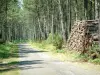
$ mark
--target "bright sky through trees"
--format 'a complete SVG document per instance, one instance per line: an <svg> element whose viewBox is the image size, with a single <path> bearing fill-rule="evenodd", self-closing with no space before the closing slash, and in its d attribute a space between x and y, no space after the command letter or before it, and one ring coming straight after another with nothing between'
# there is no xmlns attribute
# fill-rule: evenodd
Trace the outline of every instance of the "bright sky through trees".
<svg viewBox="0 0 100 75"><path fill-rule="evenodd" d="M18 4L21 9L23 9L23 0L18 0Z"/></svg>

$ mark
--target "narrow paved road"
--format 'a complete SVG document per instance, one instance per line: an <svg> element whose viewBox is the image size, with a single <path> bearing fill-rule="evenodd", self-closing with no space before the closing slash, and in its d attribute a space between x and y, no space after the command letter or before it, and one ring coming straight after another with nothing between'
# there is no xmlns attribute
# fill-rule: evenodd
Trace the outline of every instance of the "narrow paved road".
<svg viewBox="0 0 100 75"><path fill-rule="evenodd" d="M67 63L61 62L55 59L53 59L44 52L32 49L30 46L31 45L25 44L21 44L19 45L19 49L20 61L19 66L21 70L20 73L20 75L100 75L100 72L88 70L78 67L70 63Z"/></svg>

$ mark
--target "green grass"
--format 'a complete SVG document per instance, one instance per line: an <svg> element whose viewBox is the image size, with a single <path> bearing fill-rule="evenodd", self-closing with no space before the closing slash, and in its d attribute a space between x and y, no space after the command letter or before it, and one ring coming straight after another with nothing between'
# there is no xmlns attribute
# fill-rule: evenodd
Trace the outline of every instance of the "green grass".
<svg viewBox="0 0 100 75"><path fill-rule="evenodd" d="M90 58L89 62L100 65L100 58L97 58L93 60L91 59Z"/></svg>
<svg viewBox="0 0 100 75"><path fill-rule="evenodd" d="M83 55L80 55L80 53L73 51L69 51L67 48L57 49L56 48L53 44L49 44L44 41L42 42L35 42L31 43L34 48L44 51L48 51L50 55L52 55L54 58L59 59L63 61L67 61L78 62L89 62L95 64L100 64L100 58L94 59L94 60L89 58L87 54Z"/></svg>
<svg viewBox="0 0 100 75"><path fill-rule="evenodd" d="M8 58L10 59L5 59L2 61L6 64L4 66L3 64L0 68L0 75L20 75L20 71L17 65L18 63L18 58Z"/></svg>
<svg viewBox="0 0 100 75"><path fill-rule="evenodd" d="M0 58L2 59L11 57L16 56L18 55L18 51L17 46L11 43L9 44L0 44Z"/></svg>
<svg viewBox="0 0 100 75"><path fill-rule="evenodd" d="M13 71L2 72L0 75L20 75L19 71L17 70L11 70Z"/></svg>
<svg viewBox="0 0 100 75"><path fill-rule="evenodd" d="M5 44L0 44L0 64L3 64L1 65L0 66L0 75L20 75L19 72L19 68L17 66L19 60L18 59L18 47L12 43L7 43Z"/></svg>
<svg viewBox="0 0 100 75"><path fill-rule="evenodd" d="M49 44L45 43L45 41L41 42L35 42L30 44L35 48L39 50L46 51L52 56L57 59L60 59L62 61L76 61L77 59L76 58L78 57L79 53L70 51L65 48L60 49L56 49L56 48L53 44Z"/></svg>

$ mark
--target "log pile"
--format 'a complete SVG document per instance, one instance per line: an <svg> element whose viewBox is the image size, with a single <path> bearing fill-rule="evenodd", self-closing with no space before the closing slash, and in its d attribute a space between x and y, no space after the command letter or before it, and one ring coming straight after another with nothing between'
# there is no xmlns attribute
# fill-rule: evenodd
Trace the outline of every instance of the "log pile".
<svg viewBox="0 0 100 75"><path fill-rule="evenodd" d="M71 30L71 33L67 42L67 45L70 50L74 50L84 52L82 51L86 51L86 49L88 49L91 45L92 47L92 45L94 38L92 35L96 33L94 32L95 30L93 32L92 27L94 30L94 27L92 26L97 25L97 23L99 22L90 20L88 21L76 21L73 26ZM95 36L96 40L97 38L96 37L98 36ZM96 26L95 27L96 29Z"/></svg>
<svg viewBox="0 0 100 75"><path fill-rule="evenodd" d="M87 25L85 21L76 21L73 26L71 30L71 33L67 43L68 43L68 48L72 49L73 50L79 50L77 51L82 50L84 49L83 45L84 41L83 39L84 39L86 29L86 25Z"/></svg>

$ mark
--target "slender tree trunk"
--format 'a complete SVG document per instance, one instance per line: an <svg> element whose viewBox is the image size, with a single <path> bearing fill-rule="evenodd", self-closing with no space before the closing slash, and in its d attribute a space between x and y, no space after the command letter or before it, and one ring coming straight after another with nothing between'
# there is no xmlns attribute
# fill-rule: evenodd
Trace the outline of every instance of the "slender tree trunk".
<svg viewBox="0 0 100 75"><path fill-rule="evenodd" d="M100 13L99 15L99 51L100 49Z"/></svg>
<svg viewBox="0 0 100 75"><path fill-rule="evenodd" d="M97 0L95 0L95 19L98 19L98 5Z"/></svg>
<svg viewBox="0 0 100 75"><path fill-rule="evenodd" d="M58 0L59 4L59 7L60 19L62 31L62 34L64 43L66 43L66 38L64 26L63 16L63 12L61 6L61 2L62 1Z"/></svg>
<svg viewBox="0 0 100 75"><path fill-rule="evenodd" d="M78 14L77 10L78 12L77 7L77 0L76 1L75 5L76 3L75 8L75 14L76 20L77 22L77 16L78 18L77 12Z"/></svg>
<svg viewBox="0 0 100 75"><path fill-rule="evenodd" d="M54 34L54 15L52 13L52 23L51 32L53 36ZM52 35L52 39L53 41L53 37Z"/></svg>
<svg viewBox="0 0 100 75"><path fill-rule="evenodd" d="M44 33L43 33L41 28L40 19L38 18L39 27L41 36L40 37L42 40L44 37Z"/></svg>

